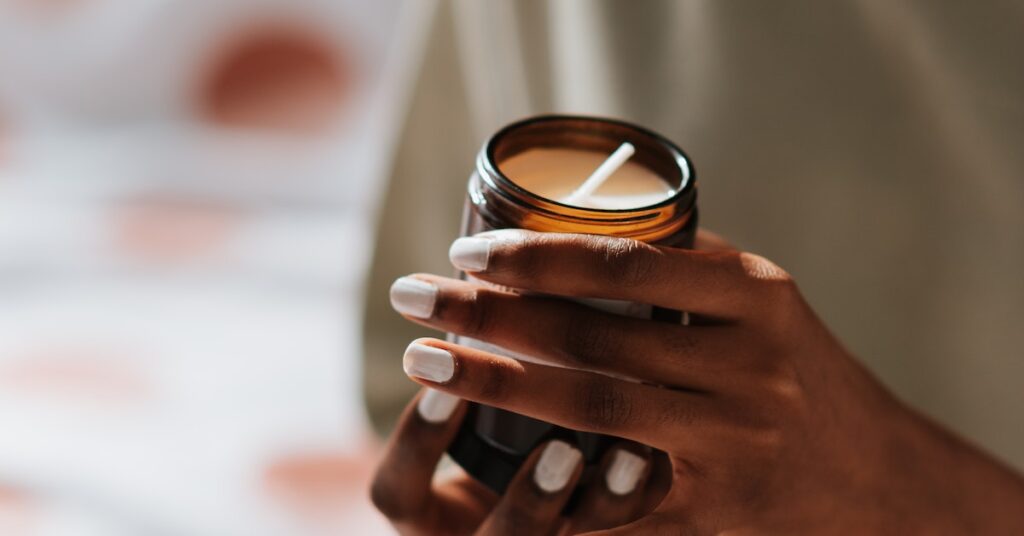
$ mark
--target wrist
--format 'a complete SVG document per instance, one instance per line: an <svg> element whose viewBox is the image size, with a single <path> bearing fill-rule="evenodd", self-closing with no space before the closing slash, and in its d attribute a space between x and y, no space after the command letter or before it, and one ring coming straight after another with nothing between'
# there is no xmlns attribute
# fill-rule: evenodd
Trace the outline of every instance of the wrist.
<svg viewBox="0 0 1024 536"><path fill-rule="evenodd" d="M995 534L1024 533L1024 480L1017 472L924 415L895 400L888 417L889 438L884 447L886 462L878 476L878 483L897 513L918 532L933 534Z"/></svg>

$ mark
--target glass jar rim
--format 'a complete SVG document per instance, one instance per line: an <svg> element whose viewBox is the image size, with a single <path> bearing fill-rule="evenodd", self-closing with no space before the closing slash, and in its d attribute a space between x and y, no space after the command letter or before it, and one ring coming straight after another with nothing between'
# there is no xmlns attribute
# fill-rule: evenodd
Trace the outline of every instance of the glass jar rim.
<svg viewBox="0 0 1024 536"><path fill-rule="evenodd" d="M656 213L664 208L681 205L689 208L694 204L696 195L696 174L689 156L675 144L663 136L643 127L621 120L602 117L574 115L542 115L524 119L505 126L485 142L477 163L481 177L496 189L512 195L536 210L559 213L563 217L574 217L586 220L613 220L628 216L639 216L645 213ZM621 209L580 207L541 196L522 187L501 171L498 153L510 135L533 128L553 124L569 124L590 126L584 134L592 140L607 139L609 148L615 148L624 141L629 141L638 147L657 147L662 153L660 170L671 168L674 172L672 177L666 177L654 169L650 170L673 182L673 194L654 204ZM602 135L601 131L611 129L627 135L614 138ZM639 162L646 167L652 167Z"/></svg>

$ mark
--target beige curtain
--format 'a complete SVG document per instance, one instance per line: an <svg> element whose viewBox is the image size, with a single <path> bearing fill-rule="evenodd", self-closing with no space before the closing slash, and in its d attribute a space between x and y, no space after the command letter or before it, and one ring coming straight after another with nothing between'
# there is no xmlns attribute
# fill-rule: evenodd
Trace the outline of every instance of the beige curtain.
<svg viewBox="0 0 1024 536"><path fill-rule="evenodd" d="M805 1L730 1L459 0L441 4L383 211L367 310L367 393L372 415L384 429L413 389L400 370L401 351L411 338L426 333L403 322L387 305L387 287L396 276L415 271L449 272L445 250L458 230L464 184L479 145L497 126L523 115L552 111L615 115L657 129L679 143L696 160L704 225L780 263L795 275L807 297L842 340L905 400L1022 468L1024 462L1024 328L1024 71L1019 65L1024 46L1024 7L1012 2L850 0L825 3Z"/></svg>

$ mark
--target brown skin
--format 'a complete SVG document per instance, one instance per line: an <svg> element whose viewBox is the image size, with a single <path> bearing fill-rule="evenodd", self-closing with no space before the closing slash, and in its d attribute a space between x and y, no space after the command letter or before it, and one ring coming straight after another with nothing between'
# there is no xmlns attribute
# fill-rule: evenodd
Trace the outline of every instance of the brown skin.
<svg viewBox="0 0 1024 536"><path fill-rule="evenodd" d="M461 471L455 476L441 483L433 482L434 469L458 429L465 412L464 402L444 423L430 423L421 418L415 409L422 390L406 408L395 432L389 442L371 490L373 502L402 535L417 536L480 534L490 536L528 534L541 536L547 534L573 534L589 530L621 525L652 509L650 502L664 495L659 486L642 479L637 492L624 496L614 495L601 484L589 486L571 520L559 516L573 491L581 470L577 470L569 485L558 493L546 493L533 483L532 473L544 445L537 447L511 484L502 498ZM629 448L635 453L649 457L648 453L636 449L635 445L621 444L610 450L603 463L607 467L616 448Z"/></svg>
<svg viewBox="0 0 1024 536"><path fill-rule="evenodd" d="M449 351L455 359L455 376L444 385L415 378L416 382L463 397L575 429L618 436L665 451L671 463L671 489L655 510L633 522L600 534L1024 534L1024 478L898 401L843 348L811 310L786 272L759 256L733 250L716 236L701 234L701 251L668 250L624 239L517 231L494 234L487 270L472 276L504 287L530 291L530 296L431 275L416 275L440 289L433 317L412 320L545 359L559 367L527 363L437 340L419 341ZM627 300L697 313L703 321L686 327L614 316L563 300L537 294ZM645 380L645 385L612 378L602 372ZM388 459L379 470L389 472Z"/></svg>

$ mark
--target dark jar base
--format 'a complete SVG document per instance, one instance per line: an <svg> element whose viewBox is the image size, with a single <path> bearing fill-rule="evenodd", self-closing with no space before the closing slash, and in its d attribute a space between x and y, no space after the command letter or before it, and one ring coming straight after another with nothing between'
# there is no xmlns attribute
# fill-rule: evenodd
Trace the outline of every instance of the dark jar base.
<svg viewBox="0 0 1024 536"><path fill-rule="evenodd" d="M610 436L576 431L532 419L524 416L470 402L465 419L448 450L449 456L471 476L499 495L503 494L519 469L526 461L533 449L549 440L560 439L579 448L583 455L584 470L576 489L563 512L568 514L574 510L583 490L600 478L600 465L602 458L611 446L624 440ZM477 432L478 424L483 420L488 427L527 422L536 426L537 438L522 452L512 452L506 448L501 448L488 441Z"/></svg>

